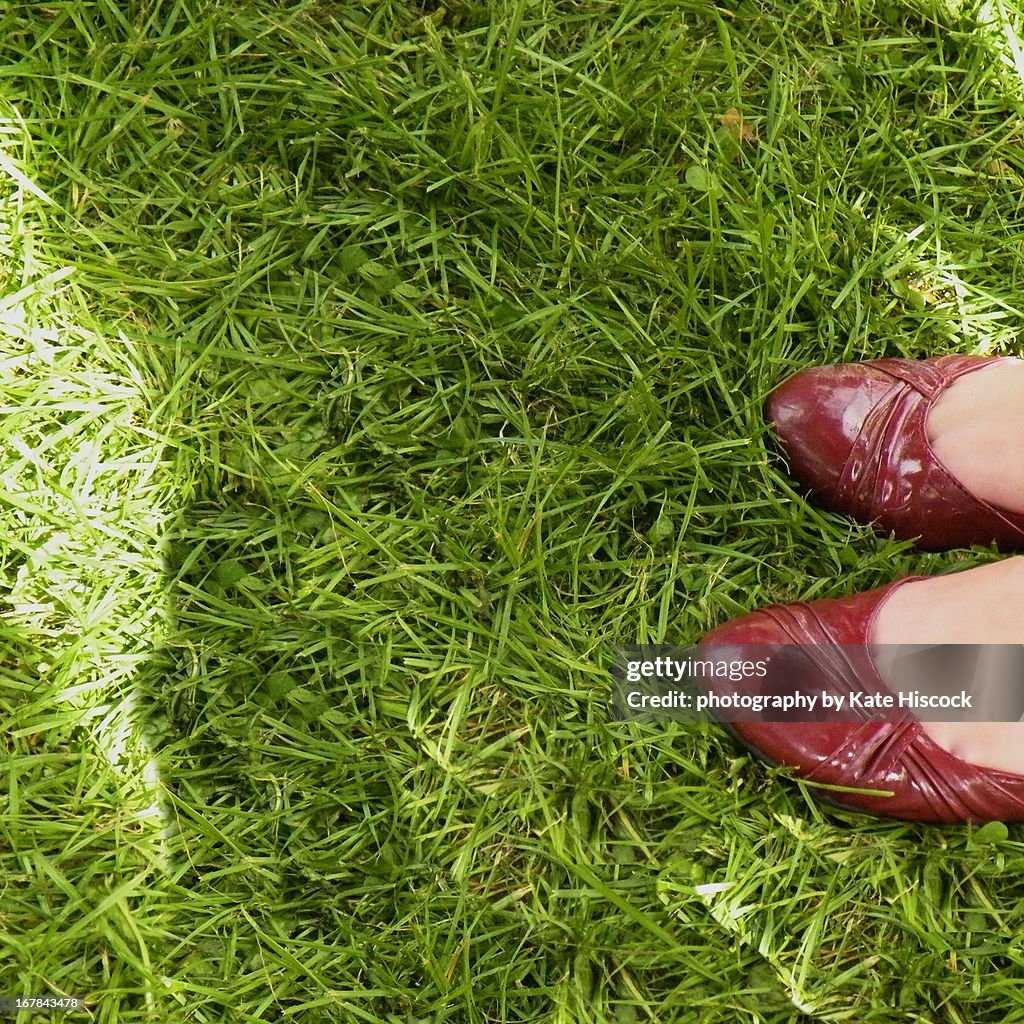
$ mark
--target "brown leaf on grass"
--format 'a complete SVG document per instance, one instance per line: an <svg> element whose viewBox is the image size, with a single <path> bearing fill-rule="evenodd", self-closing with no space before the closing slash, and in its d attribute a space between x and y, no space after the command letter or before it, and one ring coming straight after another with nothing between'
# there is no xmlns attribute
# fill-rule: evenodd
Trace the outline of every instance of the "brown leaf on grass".
<svg viewBox="0 0 1024 1024"><path fill-rule="evenodd" d="M720 124L731 130L740 144L751 144L757 141L758 137L754 129L745 124L741 115L737 108L731 107L718 117Z"/></svg>
<svg viewBox="0 0 1024 1024"><path fill-rule="evenodd" d="M993 159L986 164L984 169L986 173L993 176L997 176L1012 172L1013 168L1007 161L1000 159Z"/></svg>

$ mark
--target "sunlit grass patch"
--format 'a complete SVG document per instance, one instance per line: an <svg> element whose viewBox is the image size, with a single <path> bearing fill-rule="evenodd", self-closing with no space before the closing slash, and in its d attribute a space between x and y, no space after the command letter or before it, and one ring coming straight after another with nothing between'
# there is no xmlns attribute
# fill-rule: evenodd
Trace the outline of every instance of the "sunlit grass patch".
<svg viewBox="0 0 1024 1024"><path fill-rule="evenodd" d="M0 824L0 864L6 880L0 956L9 964L2 987L10 993L91 995L104 981L103 957L118 949L117 985L143 986L146 944L131 912L148 883L163 870L166 821L155 764L135 711L134 678L159 637L165 611L160 546L166 484L158 475L163 450L149 423L151 400L124 338L106 333L74 288L75 270L50 243L51 203L29 178L33 154L31 131L13 109L0 107L0 496L0 708L6 785Z"/></svg>

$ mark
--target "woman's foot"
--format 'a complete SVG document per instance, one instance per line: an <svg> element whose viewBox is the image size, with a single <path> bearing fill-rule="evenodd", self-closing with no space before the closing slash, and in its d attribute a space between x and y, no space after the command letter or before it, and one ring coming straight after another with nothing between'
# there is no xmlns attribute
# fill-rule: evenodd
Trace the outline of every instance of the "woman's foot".
<svg viewBox="0 0 1024 1024"><path fill-rule="evenodd" d="M1016 359L954 355L923 360L889 359L811 367L783 381L767 398L764 412L786 454L791 473L807 487L819 504L934 551L993 542L1005 550L1024 550L1024 458L1016 439L1024 437L1024 363Z"/></svg>
<svg viewBox="0 0 1024 1024"><path fill-rule="evenodd" d="M877 644L948 644L957 639L966 645L928 651L934 666L921 680L931 692L941 694L964 664L979 653L1022 651L1014 613L1024 589L1024 559L1015 559L947 577L911 578L850 596L762 608L726 622L701 638L697 657L731 661L753 653L751 647L781 648L764 659L764 670L734 683L739 701L796 691L820 693L834 707L848 707L850 716L808 713L810 717L730 716L730 728L748 748L771 763L790 767L837 802L894 818L938 822L1024 821L1024 772L1012 740L1024 727L974 724L962 729L897 716L891 720L853 709L855 703L882 692L879 661ZM1017 692L1024 683L1024 671L1018 671L1011 687L997 688L996 695ZM989 749L993 736L1000 748Z"/></svg>
<svg viewBox="0 0 1024 1024"><path fill-rule="evenodd" d="M949 575L909 582L893 591L877 611L868 641L881 645L1024 645L1024 624L1020 610L1024 603L1024 555ZM940 746L969 763L1024 775L1024 722L922 722L922 728ZM995 704L1024 694L1024 679L1015 672L1001 672L997 662L991 669L996 676L979 680L981 689L988 687ZM889 687L902 688L899 669L879 658L878 671Z"/></svg>
<svg viewBox="0 0 1024 1024"><path fill-rule="evenodd" d="M929 413L926 426L928 439L936 455L952 475L974 495L992 504L1015 513L1024 513L1024 359L1003 359L956 380L938 396Z"/></svg>

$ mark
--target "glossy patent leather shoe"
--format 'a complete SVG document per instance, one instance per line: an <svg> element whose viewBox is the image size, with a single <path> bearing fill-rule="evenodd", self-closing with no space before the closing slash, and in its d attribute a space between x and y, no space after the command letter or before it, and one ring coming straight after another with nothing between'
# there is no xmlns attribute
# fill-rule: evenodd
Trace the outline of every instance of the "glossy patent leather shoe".
<svg viewBox="0 0 1024 1024"><path fill-rule="evenodd" d="M728 726L750 750L772 764L794 767L802 778L824 787L817 791L832 802L876 814L906 820L950 823L1024 820L1024 776L980 766L962 760L935 743L922 728L919 720L909 710L902 721L874 721L867 712L851 721L732 721ZM735 645L804 645L815 688L837 694L890 693L876 670L867 646L877 614L885 599L898 587L922 577L909 577L887 586L850 597L767 607L730 621L707 634L699 644L696 657L709 657ZM791 675L784 664L775 676L739 684L759 692L792 686ZM803 682L809 682L809 672L802 670Z"/></svg>
<svg viewBox="0 0 1024 1024"><path fill-rule="evenodd" d="M927 360L885 359L856 364L829 365L802 370L782 383L768 398L764 411L785 451L792 474L809 489L816 502L903 539L915 539L926 551L995 543L1005 550L1024 549L1024 516L1001 510L971 493L950 474L936 456L927 438L927 417L940 392L960 377L994 363L1001 357L951 355Z"/></svg>

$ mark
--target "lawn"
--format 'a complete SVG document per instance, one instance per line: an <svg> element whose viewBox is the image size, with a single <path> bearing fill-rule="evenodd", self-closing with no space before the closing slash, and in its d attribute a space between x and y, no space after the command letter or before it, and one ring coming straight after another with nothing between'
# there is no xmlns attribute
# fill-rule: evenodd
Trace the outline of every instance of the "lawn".
<svg viewBox="0 0 1024 1024"><path fill-rule="evenodd" d="M84 996L96 1022L595 1023L977 1024L1024 1020L1024 830L888 822L820 805L809 789L750 759L717 726L609 721L611 644L690 643L726 618L769 602L850 594L911 572L934 573L997 559L990 549L926 555L805 503L774 452L759 410L767 391L793 369L823 361L1022 350L1024 279L1024 51L1020 13L1010 3L640 0L450 0L359 5L310 0L11 0L0 5L0 696L7 781L0 796L0 994Z"/></svg>

